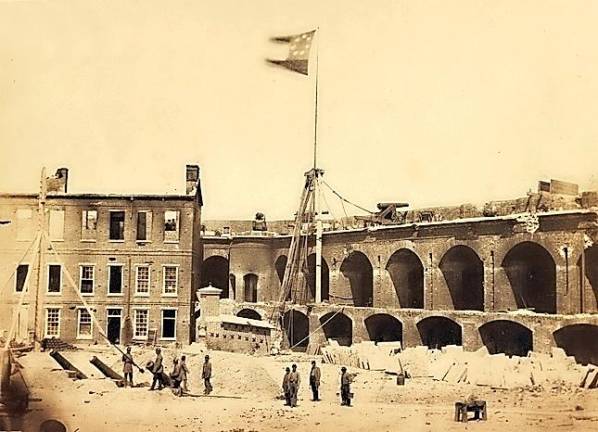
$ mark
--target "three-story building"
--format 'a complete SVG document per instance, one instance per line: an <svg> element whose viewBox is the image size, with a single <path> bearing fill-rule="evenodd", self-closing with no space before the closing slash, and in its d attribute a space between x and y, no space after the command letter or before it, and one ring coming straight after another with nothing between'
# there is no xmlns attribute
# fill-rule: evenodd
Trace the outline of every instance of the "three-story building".
<svg viewBox="0 0 598 432"><path fill-rule="evenodd" d="M0 273L6 284L0 288L0 327L5 333L14 325L18 339L55 337L70 342L106 342L92 321L93 317L110 340L114 342L123 340L125 329L130 329L132 340L145 341L152 337L158 343L174 342L189 343L193 340L195 293L200 281L199 274L202 257L200 232L202 199L198 166L188 165L186 169L186 195L157 195L67 194L68 171L62 168L47 184L57 190L48 193L41 208L38 194L0 194L0 220L5 222L0 227ZM41 229L46 232L39 248L35 240ZM40 220L37 215L40 208L44 209L45 218ZM92 313L83 305L88 304Z"/></svg>

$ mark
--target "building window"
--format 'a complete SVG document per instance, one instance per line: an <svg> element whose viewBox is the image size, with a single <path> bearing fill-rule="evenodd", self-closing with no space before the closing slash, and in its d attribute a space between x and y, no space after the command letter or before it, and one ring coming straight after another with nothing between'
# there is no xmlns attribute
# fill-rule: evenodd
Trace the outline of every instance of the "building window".
<svg viewBox="0 0 598 432"><path fill-rule="evenodd" d="M109 240L124 240L125 213L124 211L110 211L110 215Z"/></svg>
<svg viewBox="0 0 598 432"><path fill-rule="evenodd" d="M168 295L177 295L178 273L178 266L163 266L163 294Z"/></svg>
<svg viewBox="0 0 598 432"><path fill-rule="evenodd" d="M150 266L138 266L136 269L136 294L141 295L149 295L150 279Z"/></svg>
<svg viewBox="0 0 598 432"><path fill-rule="evenodd" d="M16 216L17 222L16 226L17 232L17 240L33 240L33 228L32 213L33 213L31 209L17 209Z"/></svg>
<svg viewBox="0 0 598 432"><path fill-rule="evenodd" d="M78 321L77 334L77 338L82 339L92 339L92 319L91 315L87 309L78 309Z"/></svg>
<svg viewBox="0 0 598 432"><path fill-rule="evenodd" d="M80 265L80 292L83 294L93 294L94 290L94 265Z"/></svg>
<svg viewBox="0 0 598 432"><path fill-rule="evenodd" d="M95 240L97 231L97 210L82 210L82 240Z"/></svg>
<svg viewBox="0 0 598 432"><path fill-rule="evenodd" d="M17 266L15 278L16 282L15 289L16 292L21 292L24 290L25 284L27 277L29 266L28 264L21 264Z"/></svg>
<svg viewBox="0 0 598 432"><path fill-rule="evenodd" d="M59 241L64 240L64 220L65 214L64 210L60 209L51 209L49 213L49 234L50 240Z"/></svg>
<svg viewBox="0 0 598 432"><path fill-rule="evenodd" d="M149 310L145 309L134 309L134 338L147 338L148 334L148 324Z"/></svg>
<svg viewBox="0 0 598 432"><path fill-rule="evenodd" d="M61 265L52 264L48 266L48 282L47 293L61 293Z"/></svg>
<svg viewBox="0 0 598 432"><path fill-rule="evenodd" d="M60 308L47 308L46 311L46 321L45 336L46 338L53 337L60 337Z"/></svg>
<svg viewBox="0 0 598 432"><path fill-rule="evenodd" d="M161 330L161 339L176 339L176 321L177 309L162 309Z"/></svg>
<svg viewBox="0 0 598 432"><path fill-rule="evenodd" d="M109 273L108 288L108 294L119 295L123 293L123 269L122 265L109 265L108 268Z"/></svg>
<svg viewBox="0 0 598 432"><path fill-rule="evenodd" d="M137 226L136 241L151 241L152 211L137 211Z"/></svg>
<svg viewBox="0 0 598 432"><path fill-rule="evenodd" d="M179 211L173 210L169 210L164 212L164 242L179 242Z"/></svg>

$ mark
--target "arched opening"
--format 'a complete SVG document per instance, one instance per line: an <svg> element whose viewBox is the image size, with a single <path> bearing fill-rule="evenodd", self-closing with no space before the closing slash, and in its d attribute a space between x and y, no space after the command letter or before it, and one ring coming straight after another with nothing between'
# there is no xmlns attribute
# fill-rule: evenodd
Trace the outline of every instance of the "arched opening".
<svg viewBox="0 0 598 432"><path fill-rule="evenodd" d="M598 366L598 325L586 324L576 324L563 327L553 333L553 335L556 345L561 348L570 356L574 356L577 362L586 365L590 363Z"/></svg>
<svg viewBox="0 0 598 432"><path fill-rule="evenodd" d="M311 302L315 301L316 279L316 254L310 254L307 259L307 272L306 277L309 296L307 300ZM322 257L321 272L321 291L322 301L329 299L329 267L325 260Z"/></svg>
<svg viewBox="0 0 598 432"><path fill-rule="evenodd" d="M370 340L375 342L402 341L402 330L403 332L402 324L399 320L392 316L387 314L374 314L365 319L364 321Z"/></svg>
<svg viewBox="0 0 598 432"><path fill-rule="evenodd" d="M337 313L331 312L321 317L320 320L326 339L333 339L337 341L339 345L346 346L350 346L352 343L352 321L349 317L342 313Z"/></svg>
<svg viewBox="0 0 598 432"><path fill-rule="evenodd" d="M344 260L340 268L341 272L349 281L354 306L369 307L373 306L373 273L372 266L366 255L358 251L354 251Z"/></svg>
<svg viewBox="0 0 598 432"><path fill-rule="evenodd" d="M478 329L483 343L491 354L503 353L509 356L527 356L529 352L533 350L533 335L530 329L518 323L507 320L494 320L483 325Z"/></svg>
<svg viewBox="0 0 598 432"><path fill-rule="evenodd" d="M513 247L504 258L502 265L508 277L518 308L531 308L540 313L556 313L556 269L554 260L548 251L537 243L529 242L523 242Z"/></svg>
<svg viewBox="0 0 598 432"><path fill-rule="evenodd" d="M416 324L423 344L431 348L435 348L437 349L447 345L462 345L462 331L461 326L449 318L437 316L424 318Z"/></svg>
<svg viewBox="0 0 598 432"><path fill-rule="evenodd" d="M585 258L585 277L587 282L591 287L594 298L594 304L598 305L598 245L592 245L592 246L584 250ZM581 273L582 261L581 256L578 261L578 265L580 269L580 275Z"/></svg>
<svg viewBox="0 0 598 432"><path fill-rule="evenodd" d="M258 276L254 274L246 274L243 279L244 279L244 298L245 302L253 302L253 303L257 302L258 278Z"/></svg>
<svg viewBox="0 0 598 432"><path fill-rule="evenodd" d="M418 256L413 252L407 249L400 249L391 255L386 267L391 279L401 307L404 308L424 308L424 268Z"/></svg>
<svg viewBox="0 0 598 432"><path fill-rule="evenodd" d="M286 255L280 255L275 262L275 268L279 281L280 285L282 285L284 277L284 275L288 259Z"/></svg>
<svg viewBox="0 0 598 432"><path fill-rule="evenodd" d="M286 255L280 255L275 262L275 269L278 277L279 285L282 290L283 279L284 281L284 276L288 259ZM286 300L291 300L292 292L290 288L286 296Z"/></svg>
<svg viewBox="0 0 598 432"><path fill-rule="evenodd" d="M455 311L456 310L478 310L482 311L484 307L484 274L483 263L473 249L462 245L452 247L447 251L441 260L439 265L447 284Z"/></svg>
<svg viewBox="0 0 598 432"><path fill-rule="evenodd" d="M212 256L203 261L201 269L201 287L211 285L222 290L220 298L229 298L229 262L226 258L219 256Z"/></svg>
<svg viewBox="0 0 598 432"><path fill-rule="evenodd" d="M246 308L244 308L239 311L236 315L239 317L248 318L246 319L260 320L262 319L261 315L256 311L252 309Z"/></svg>
<svg viewBox="0 0 598 432"><path fill-rule="evenodd" d="M305 351L309 343L308 333L309 335L309 321L307 316L298 310L291 309L285 312L283 320L283 324L290 346L294 350L301 351Z"/></svg>

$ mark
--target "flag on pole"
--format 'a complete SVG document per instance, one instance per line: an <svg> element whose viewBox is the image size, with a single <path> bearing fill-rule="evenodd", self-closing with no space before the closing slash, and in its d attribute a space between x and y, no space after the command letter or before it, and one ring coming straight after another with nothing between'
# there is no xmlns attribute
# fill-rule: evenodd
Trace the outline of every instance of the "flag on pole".
<svg viewBox="0 0 598 432"><path fill-rule="evenodd" d="M308 67L310 48L313 42L313 37L316 30L292 36L280 37L271 38L271 41L289 43L289 53L286 60L272 60L268 59L268 62L305 75L308 75Z"/></svg>

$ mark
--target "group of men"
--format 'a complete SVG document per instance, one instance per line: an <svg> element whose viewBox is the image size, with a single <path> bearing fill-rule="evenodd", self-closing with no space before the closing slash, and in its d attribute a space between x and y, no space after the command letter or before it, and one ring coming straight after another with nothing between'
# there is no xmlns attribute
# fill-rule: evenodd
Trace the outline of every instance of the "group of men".
<svg viewBox="0 0 598 432"><path fill-rule="evenodd" d="M164 374L163 358L160 347L155 349L156 357L154 361L149 361L146 365L147 369L153 374L153 378L151 386L149 390L160 390L167 386L171 387L175 395L180 396L189 392L187 384L189 370L186 364L186 356L182 355L180 359L174 358L172 372L168 375ZM126 353L122 356L124 377L124 386L130 385L133 388L133 366L139 367L135 363L131 351L131 347L127 347ZM202 370L202 378L204 382L204 395L208 395L214 390L211 384L212 372L212 367L209 356L206 355Z"/></svg>
<svg viewBox="0 0 598 432"><path fill-rule="evenodd" d="M297 396L301 380L300 374L297 370L297 365L293 364L291 368L287 367L282 383L282 387L284 394L286 406L297 407ZM351 399L353 395L350 390L350 385L353 377L347 373L347 369L343 366L341 369L341 385L340 389L341 401L341 405L347 406L351 406ZM316 365L316 361L312 361L309 377L309 381L312 394L312 401L320 401L319 392L321 373L320 368Z"/></svg>
<svg viewBox="0 0 598 432"><path fill-rule="evenodd" d="M180 359L174 358L172 372L168 375L164 374L163 357L159 347L155 349L156 355L154 361L149 361L146 365L147 369L153 374L153 378L150 390L161 390L167 386L171 387L175 395L181 396L189 392L187 384L189 370L186 364L186 356L182 355ZM297 369L297 365L293 364L291 368L287 367L282 384L286 406L296 407L298 391L302 379ZM350 406L353 395L350 388L353 376L348 373L344 365L341 369L340 387L341 405ZM141 370L135 363L131 351L131 347L127 347L126 352L122 357L124 377L124 386L134 387L133 380L133 365ZM312 393L312 401L320 401L319 389L321 377L321 371L316 362L312 360L309 376L309 382ZM212 372L212 366L209 355L206 355L202 370L202 378L204 382L204 395L208 395L214 390L211 384Z"/></svg>

